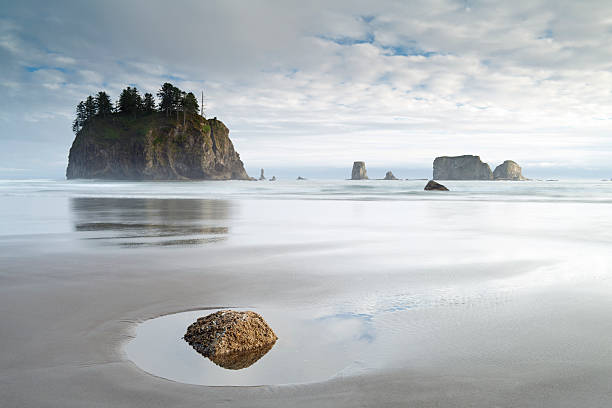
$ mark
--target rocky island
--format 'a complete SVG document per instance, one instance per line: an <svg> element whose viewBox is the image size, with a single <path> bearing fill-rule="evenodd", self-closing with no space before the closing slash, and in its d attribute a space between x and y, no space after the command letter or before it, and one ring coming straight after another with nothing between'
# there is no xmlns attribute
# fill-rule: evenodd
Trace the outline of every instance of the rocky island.
<svg viewBox="0 0 612 408"><path fill-rule="evenodd" d="M351 179L354 180L361 180L368 179L367 172L365 164L365 162L361 161L355 161L353 165Z"/></svg>
<svg viewBox="0 0 612 408"><path fill-rule="evenodd" d="M219 120L206 118L198 112L197 101L192 93L186 94L167 82L157 95L162 99L158 108L151 94L142 99L135 88L126 87L115 107L110 102L110 98L103 92L80 103L77 109L77 117L73 126L76 136L70 150L66 178L71 179L172 180L208 180L249 179L242 162L229 137L229 129Z"/></svg>
<svg viewBox="0 0 612 408"><path fill-rule="evenodd" d="M481 161L480 156L466 155L461 156L449 157L448 156L438 157L434 160L433 167L433 180L493 180L493 174L488 164Z"/></svg>
<svg viewBox="0 0 612 408"><path fill-rule="evenodd" d="M495 168L493 173L487 163L482 162L479 156L468 155L450 157L446 156L436 158L433 163L433 180L527 180L522 174L522 169L517 163L511 160L507 160L503 163Z"/></svg>
<svg viewBox="0 0 612 408"><path fill-rule="evenodd" d="M518 181L527 180L522 174L522 170L520 166L515 162L511 160L507 160L495 168L493 175L495 180L509 180Z"/></svg>

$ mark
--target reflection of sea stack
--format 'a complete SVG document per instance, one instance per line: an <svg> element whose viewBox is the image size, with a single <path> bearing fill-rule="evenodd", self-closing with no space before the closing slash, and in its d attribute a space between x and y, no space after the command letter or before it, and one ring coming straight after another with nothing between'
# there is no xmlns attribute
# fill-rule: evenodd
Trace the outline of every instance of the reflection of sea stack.
<svg viewBox="0 0 612 408"><path fill-rule="evenodd" d="M387 171L385 176L384 179L385 180L398 180L393 174L391 171Z"/></svg>
<svg viewBox="0 0 612 408"><path fill-rule="evenodd" d="M188 327L184 339L198 352L222 367L230 369L238 369L245 368L253 364L269 351L277 340L277 336L258 313L250 311L241 312L229 310L222 310L199 319Z"/></svg>
<svg viewBox="0 0 612 408"><path fill-rule="evenodd" d="M361 161L355 161L353 165L351 180L357 180L368 179L367 173L365 165L365 162Z"/></svg>
<svg viewBox="0 0 612 408"><path fill-rule="evenodd" d="M260 174L259 180L264 180L266 179L264 174L264 170L262 167Z"/></svg>

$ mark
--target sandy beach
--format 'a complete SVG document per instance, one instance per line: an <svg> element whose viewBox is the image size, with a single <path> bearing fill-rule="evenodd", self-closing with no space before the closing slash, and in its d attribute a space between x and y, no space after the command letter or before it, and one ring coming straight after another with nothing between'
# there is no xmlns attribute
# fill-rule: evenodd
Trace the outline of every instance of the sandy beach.
<svg viewBox="0 0 612 408"><path fill-rule="evenodd" d="M0 345L0 394L5 407L70 407L333 406L397 406L604 407L612 397L608 381L612 373L609 264L609 231L606 225L595 228L612 204L570 201L552 206L535 201L465 200L465 196L447 201L416 199L394 201L274 199L158 199L27 194L2 197L3 221L7 227L0 241ZM141 321L187 310L230 307L282 310L288 321L294 315L367 317L367 355L349 355L346 370L314 382L250 387L214 387L184 384L151 375L129 360L124 350ZM199 240L188 242L171 227L199 228ZM149 223L147 234L124 225ZM323 348L321 359L342 351ZM86 226L96 222L102 231ZM202 240L214 234L217 240Z"/></svg>

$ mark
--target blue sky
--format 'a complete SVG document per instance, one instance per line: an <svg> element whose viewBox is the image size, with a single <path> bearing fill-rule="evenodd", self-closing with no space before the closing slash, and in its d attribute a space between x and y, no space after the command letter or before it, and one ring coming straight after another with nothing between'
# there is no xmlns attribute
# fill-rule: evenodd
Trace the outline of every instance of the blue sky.
<svg viewBox="0 0 612 408"><path fill-rule="evenodd" d="M72 138L71 125L75 105L88 95L104 89L115 97L128 84L153 93L168 79L183 89L206 93L207 115L224 120L250 174L264 166L269 174L326 174L349 174L353 160L365 160L370 168L389 169L404 177L428 177L433 159L439 155L478 154L493 167L509 158L520 163L528 177L612 177L612 12L610 1L515 1L511 2L435 0L429 1L282 1L170 1L98 1L23 1L0 5L0 178L63 177Z"/></svg>

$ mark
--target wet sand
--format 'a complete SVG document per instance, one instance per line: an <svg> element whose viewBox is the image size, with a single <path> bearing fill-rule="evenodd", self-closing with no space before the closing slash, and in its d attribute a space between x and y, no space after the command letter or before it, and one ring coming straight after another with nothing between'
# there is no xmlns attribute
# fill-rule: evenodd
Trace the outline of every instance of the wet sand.
<svg viewBox="0 0 612 408"><path fill-rule="evenodd" d="M609 204L585 208L572 202L553 209L536 207L548 204L505 204L501 209L485 204L463 203L451 208L433 203L393 203L294 201L227 202L196 206L198 216L187 216L191 222L212 210L211 223L229 229L223 241L157 246L153 242L173 240L169 237L145 238L150 245L124 246L125 238L100 239L99 232L78 231L77 223L104 221L107 211L120 211L122 221L140 219L126 210L109 209L107 201L92 209L70 200L68 207L60 203L47 221L59 224L53 234L39 234L33 221L23 234L4 235L0 243L0 394L3 407L170 407L235 406L239 407L346 406L605 407L612 398L612 335L609 233L588 229L608 211ZM313 309L322 315L347 313L368 314L374 321L373 333L383 339L374 361L359 369L359 355L350 371L317 383L252 387L211 387L181 384L147 374L129 360L123 350L137 323L162 315L200 308L247 307L293 310ZM165 211L176 224L194 209L191 205L178 210L146 202L156 218ZM433 221L446 212L446 227L436 227ZM4 207L9 213L23 207L18 202ZM463 218L479 219L474 214L485 214L479 221L464 225ZM305 215L298 223L291 213L295 211ZM414 216L397 219L402 212ZM528 221L517 225L516 218Z"/></svg>

